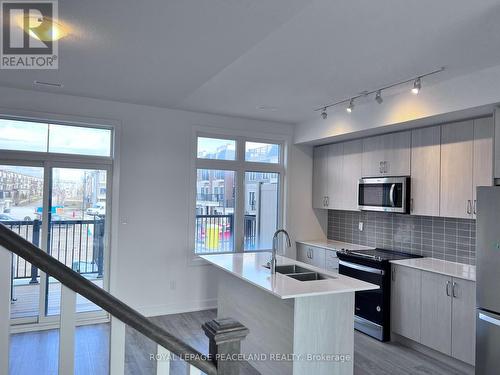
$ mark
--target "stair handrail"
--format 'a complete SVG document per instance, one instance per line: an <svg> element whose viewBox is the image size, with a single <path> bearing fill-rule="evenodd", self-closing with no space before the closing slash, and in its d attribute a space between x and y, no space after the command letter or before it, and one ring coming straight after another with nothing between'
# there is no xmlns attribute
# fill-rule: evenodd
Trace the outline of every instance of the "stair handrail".
<svg viewBox="0 0 500 375"><path fill-rule="evenodd" d="M209 375L217 375L218 371L214 361L170 333L163 328L155 324L143 315L106 291L102 289L25 239L0 223L0 246L24 259L44 272L57 280L70 289L86 298L119 320L128 325L190 364Z"/></svg>

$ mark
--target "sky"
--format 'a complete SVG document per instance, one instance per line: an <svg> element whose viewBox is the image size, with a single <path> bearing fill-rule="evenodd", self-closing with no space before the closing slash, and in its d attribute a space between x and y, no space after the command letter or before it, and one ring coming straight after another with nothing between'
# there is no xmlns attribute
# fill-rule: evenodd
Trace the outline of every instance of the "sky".
<svg viewBox="0 0 500 375"><path fill-rule="evenodd" d="M82 154L98 156L109 156L111 147L111 130L105 129L90 128L21 121L14 120L0 119L0 149L43 152L49 151L54 152L76 154Z"/></svg>

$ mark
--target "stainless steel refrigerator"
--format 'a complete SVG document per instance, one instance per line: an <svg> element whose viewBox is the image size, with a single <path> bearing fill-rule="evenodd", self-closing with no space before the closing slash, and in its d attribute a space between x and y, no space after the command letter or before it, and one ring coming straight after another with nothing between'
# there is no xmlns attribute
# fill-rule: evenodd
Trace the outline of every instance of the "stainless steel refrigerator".
<svg viewBox="0 0 500 375"><path fill-rule="evenodd" d="M499 374L500 368L500 187L479 187L477 197L477 239L476 256L477 260L476 269L476 369L476 375Z"/></svg>

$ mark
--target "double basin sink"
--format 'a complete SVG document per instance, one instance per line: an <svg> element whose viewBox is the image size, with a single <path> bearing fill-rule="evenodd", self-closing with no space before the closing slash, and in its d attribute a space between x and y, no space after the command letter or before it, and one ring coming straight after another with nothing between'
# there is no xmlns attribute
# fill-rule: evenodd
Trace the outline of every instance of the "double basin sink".
<svg viewBox="0 0 500 375"><path fill-rule="evenodd" d="M277 265L276 268L276 272L295 279L301 281L313 281L331 279L335 277L325 275L297 265ZM271 267L267 265L263 267L269 268Z"/></svg>

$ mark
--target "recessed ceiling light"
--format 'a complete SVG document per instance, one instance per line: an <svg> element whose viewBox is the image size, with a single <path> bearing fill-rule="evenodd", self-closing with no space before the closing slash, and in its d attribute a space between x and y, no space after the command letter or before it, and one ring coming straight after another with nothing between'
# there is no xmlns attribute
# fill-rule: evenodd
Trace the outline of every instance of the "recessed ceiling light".
<svg viewBox="0 0 500 375"><path fill-rule="evenodd" d="M36 86L43 86L55 88L62 88L63 86L63 84L59 83L47 82L35 80L33 84Z"/></svg>
<svg viewBox="0 0 500 375"><path fill-rule="evenodd" d="M16 24L32 37L44 42L56 41L70 34L71 30L69 26L49 17L41 17L30 15L24 17L22 16L16 18Z"/></svg>

